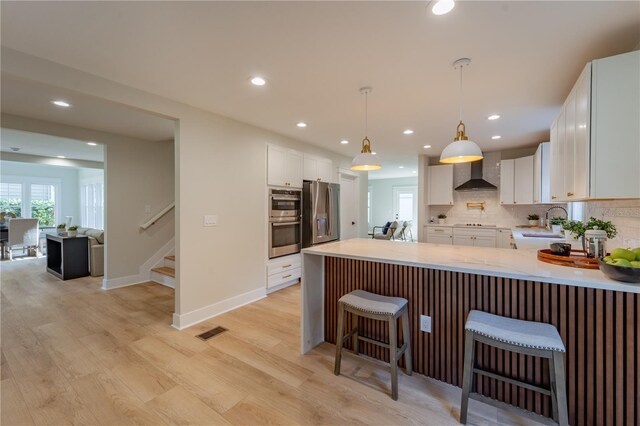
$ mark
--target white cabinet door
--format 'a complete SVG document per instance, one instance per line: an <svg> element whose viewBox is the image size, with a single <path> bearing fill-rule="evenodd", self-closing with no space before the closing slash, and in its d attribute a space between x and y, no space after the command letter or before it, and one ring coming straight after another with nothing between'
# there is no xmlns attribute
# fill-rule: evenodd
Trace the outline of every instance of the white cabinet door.
<svg viewBox="0 0 640 426"><path fill-rule="evenodd" d="M303 172L303 157L301 152L272 145L268 145L267 150L267 184L271 186L280 186L302 188Z"/></svg>
<svg viewBox="0 0 640 426"><path fill-rule="evenodd" d="M501 229L499 230L498 230L496 246L499 248L513 248L512 244L512 235L511 230L507 229Z"/></svg>
<svg viewBox="0 0 640 426"><path fill-rule="evenodd" d="M514 180L515 162L512 158L508 160L502 160L500 164L500 204L514 204Z"/></svg>
<svg viewBox="0 0 640 426"><path fill-rule="evenodd" d="M514 190L513 199L514 204L533 204L533 177L534 173L533 166L534 160L533 156L524 157L515 159L514 176Z"/></svg>
<svg viewBox="0 0 640 426"><path fill-rule="evenodd" d="M304 163L303 174L304 180L314 181L333 182L333 168L332 161L329 159L312 156L308 155L304 155Z"/></svg>
<svg viewBox="0 0 640 426"><path fill-rule="evenodd" d="M550 142L544 142L539 145L534 156L533 196L533 203L550 203Z"/></svg>
<svg viewBox="0 0 640 426"><path fill-rule="evenodd" d="M575 131L576 127L575 114L575 86L565 102L564 109L564 115L565 119L564 126L565 130L564 134L563 147L564 163L561 165L564 177L564 192L560 196L562 200L573 201L574 172L575 150Z"/></svg>
<svg viewBox="0 0 640 426"><path fill-rule="evenodd" d="M485 247L496 248L496 242L497 244L496 237L475 236L473 242L474 240L474 246L479 247Z"/></svg>
<svg viewBox="0 0 640 426"><path fill-rule="evenodd" d="M428 197L428 205L453 205L453 165L437 165L435 166L429 166L427 175Z"/></svg>
<svg viewBox="0 0 640 426"><path fill-rule="evenodd" d="M267 150L267 184L273 186L285 186L285 163L286 149L276 146L268 145Z"/></svg>
<svg viewBox="0 0 640 426"><path fill-rule="evenodd" d="M581 200L589 198L590 144L589 129L590 125L591 101L591 64L588 64L583 71L578 80L574 88L575 92L574 145L573 156L573 188L567 190L574 195L568 195L569 200Z"/></svg>
<svg viewBox="0 0 640 426"><path fill-rule="evenodd" d="M473 236L465 235L454 235L453 240L455 245L474 246L474 238Z"/></svg>
<svg viewBox="0 0 640 426"><path fill-rule="evenodd" d="M557 202L560 198L560 194L562 194L563 188L564 176L563 178L562 167L563 158L561 146L559 123L564 120L564 116L562 112L552 124L550 130L550 198L550 202Z"/></svg>
<svg viewBox="0 0 640 426"><path fill-rule="evenodd" d="M331 160L322 158L317 160L317 175L318 175L317 179L324 182L333 182L333 165Z"/></svg>
<svg viewBox="0 0 640 426"><path fill-rule="evenodd" d="M285 159L286 163L285 165L286 175L286 186L289 186L298 188L302 188L303 184L303 156L300 152L292 150L287 150Z"/></svg>
<svg viewBox="0 0 640 426"><path fill-rule="evenodd" d="M443 244L450 245L452 244L452 236L450 235L427 235L427 243Z"/></svg>

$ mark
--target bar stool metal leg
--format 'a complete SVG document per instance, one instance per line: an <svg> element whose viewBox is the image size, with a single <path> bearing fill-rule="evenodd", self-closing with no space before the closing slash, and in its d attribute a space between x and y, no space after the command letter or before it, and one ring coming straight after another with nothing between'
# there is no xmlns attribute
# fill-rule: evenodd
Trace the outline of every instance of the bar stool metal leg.
<svg viewBox="0 0 640 426"><path fill-rule="evenodd" d="M473 368L475 357L475 348L474 333L467 330L465 333L465 353L463 369L463 381L460 414L460 423L466 424L467 418L469 395L473 384Z"/></svg>
<svg viewBox="0 0 640 426"><path fill-rule="evenodd" d="M389 338L390 360L390 370L392 386L392 400L398 400L397 367L397 317L393 316L389 316Z"/></svg>
<svg viewBox="0 0 640 426"><path fill-rule="evenodd" d="M553 353L553 360L555 375L554 373L556 384L556 392L558 416L558 423L562 426L568 425L567 397L566 396L566 384L564 364L564 353L555 351Z"/></svg>
<svg viewBox="0 0 640 426"><path fill-rule="evenodd" d="M401 317L403 333L403 343L407 345L404 353L406 366L406 375L412 375L412 352L411 339L409 329L408 309L405 309L403 312Z"/></svg>
<svg viewBox="0 0 640 426"><path fill-rule="evenodd" d="M335 376L340 374L341 358L341 353L343 344L344 326L344 320L345 310L343 305L340 302L338 305L338 328L336 342L336 351L334 372Z"/></svg>

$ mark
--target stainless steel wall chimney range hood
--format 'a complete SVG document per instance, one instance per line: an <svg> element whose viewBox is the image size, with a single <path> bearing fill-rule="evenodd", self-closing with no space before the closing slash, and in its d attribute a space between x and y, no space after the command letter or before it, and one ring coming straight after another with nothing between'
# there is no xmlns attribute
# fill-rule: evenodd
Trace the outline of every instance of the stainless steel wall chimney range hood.
<svg viewBox="0 0 640 426"><path fill-rule="evenodd" d="M454 189L457 191L467 191L490 190L497 190L496 186L486 181L482 178L483 172L483 160L479 160L470 163L471 169L471 179L459 186Z"/></svg>

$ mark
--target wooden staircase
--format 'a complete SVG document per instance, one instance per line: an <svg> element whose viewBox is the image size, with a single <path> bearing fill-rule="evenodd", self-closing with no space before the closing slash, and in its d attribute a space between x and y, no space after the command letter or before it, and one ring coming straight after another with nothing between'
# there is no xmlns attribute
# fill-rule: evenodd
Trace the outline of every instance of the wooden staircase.
<svg viewBox="0 0 640 426"><path fill-rule="evenodd" d="M163 261L165 265L151 269L151 280L170 287L175 289L175 258L174 254L169 256L165 256Z"/></svg>

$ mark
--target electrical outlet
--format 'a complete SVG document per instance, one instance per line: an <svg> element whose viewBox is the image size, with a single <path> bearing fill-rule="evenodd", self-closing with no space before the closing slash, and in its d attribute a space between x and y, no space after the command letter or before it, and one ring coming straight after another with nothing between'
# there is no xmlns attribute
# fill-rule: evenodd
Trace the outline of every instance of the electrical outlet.
<svg viewBox="0 0 640 426"><path fill-rule="evenodd" d="M430 316L422 315L420 317L420 330L423 332L431 333L432 329L432 321Z"/></svg>

